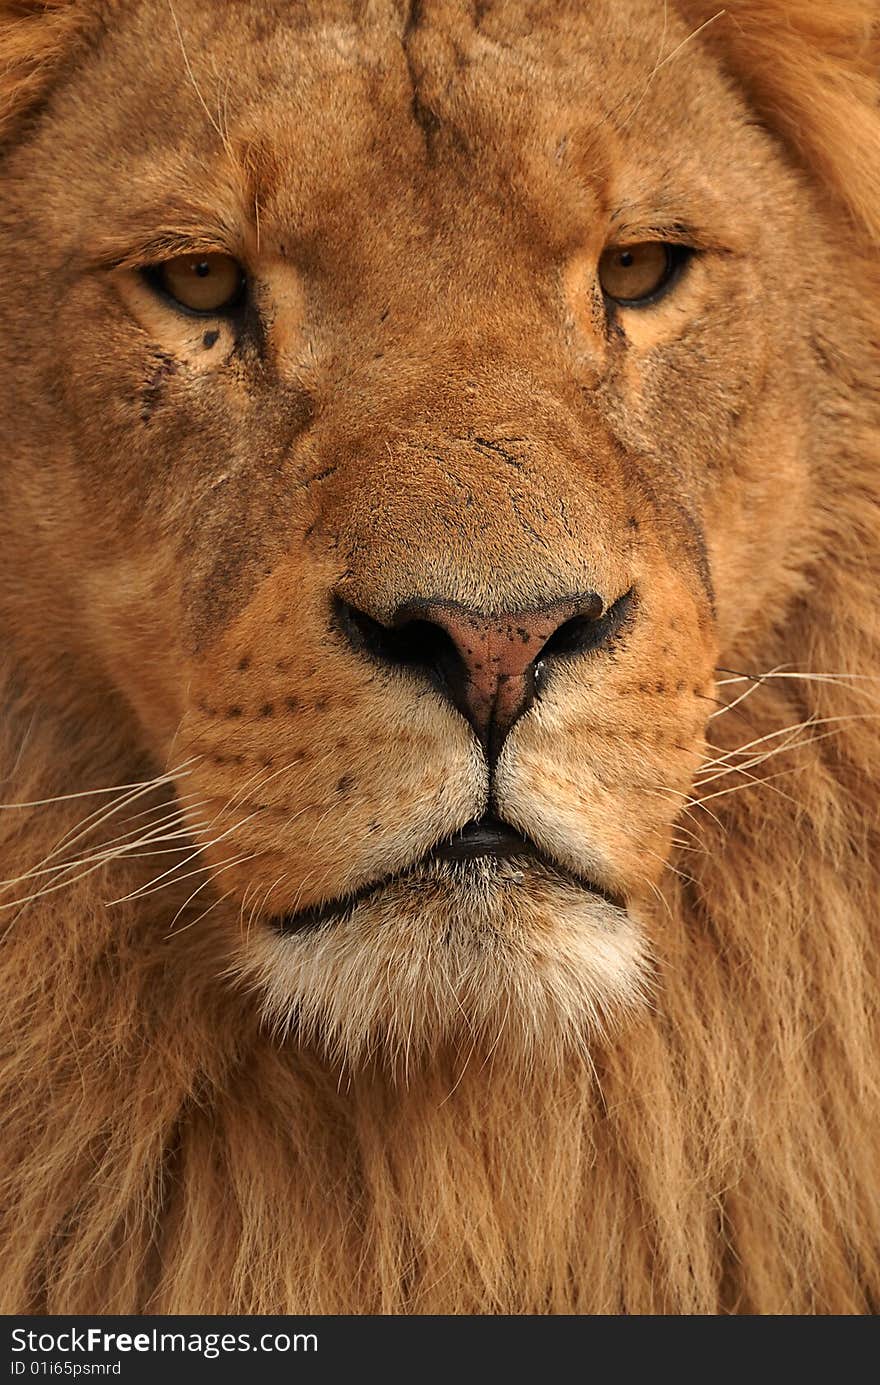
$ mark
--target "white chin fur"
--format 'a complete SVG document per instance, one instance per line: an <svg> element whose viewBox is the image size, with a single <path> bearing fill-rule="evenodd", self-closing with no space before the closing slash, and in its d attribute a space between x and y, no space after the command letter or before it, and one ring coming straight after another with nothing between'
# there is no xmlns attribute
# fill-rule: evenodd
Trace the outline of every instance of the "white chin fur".
<svg viewBox="0 0 880 1385"><path fill-rule="evenodd" d="M258 924L243 945L233 971L262 995L265 1020L280 1037L317 1047L331 1060L351 1069L375 1060L391 1071L405 1071L445 1046L496 1054L522 1065L586 1051L592 1041L645 999L648 987L648 955L642 932L629 913L537 864L483 862L428 871L393 883L322 926L283 934L273 923Z"/></svg>

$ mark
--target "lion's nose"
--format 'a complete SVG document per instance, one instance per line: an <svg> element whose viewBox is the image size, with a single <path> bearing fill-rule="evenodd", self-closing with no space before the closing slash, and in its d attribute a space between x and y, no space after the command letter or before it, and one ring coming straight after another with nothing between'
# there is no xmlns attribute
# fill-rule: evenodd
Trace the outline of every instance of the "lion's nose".
<svg viewBox="0 0 880 1385"><path fill-rule="evenodd" d="M569 596L543 608L490 614L442 599L411 601L399 607L384 623L343 601L337 600L338 623L353 645L388 666L418 670L424 673L442 695L467 718L490 757L495 758L513 724L534 702L540 690L542 668L553 660L576 657L597 646L607 634L604 603L596 593Z"/></svg>

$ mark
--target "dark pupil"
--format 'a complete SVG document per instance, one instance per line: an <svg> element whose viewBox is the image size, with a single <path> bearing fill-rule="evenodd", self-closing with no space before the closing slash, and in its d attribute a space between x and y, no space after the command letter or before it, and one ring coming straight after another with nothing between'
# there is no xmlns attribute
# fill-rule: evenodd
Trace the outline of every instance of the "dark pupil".
<svg viewBox="0 0 880 1385"><path fill-rule="evenodd" d="M206 277L210 272L210 266L208 262L203 261L201 262L197 262L194 267L196 275L199 277Z"/></svg>
<svg viewBox="0 0 880 1385"><path fill-rule="evenodd" d="M625 251L620 253L620 263L621 267L626 268L631 267L634 262L634 256L632 252L628 251Z"/></svg>

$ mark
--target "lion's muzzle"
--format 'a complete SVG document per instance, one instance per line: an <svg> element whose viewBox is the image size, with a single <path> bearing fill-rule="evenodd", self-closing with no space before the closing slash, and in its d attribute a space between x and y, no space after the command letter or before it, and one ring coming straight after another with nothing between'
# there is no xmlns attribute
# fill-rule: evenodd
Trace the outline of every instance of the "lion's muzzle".
<svg viewBox="0 0 880 1385"><path fill-rule="evenodd" d="M632 605L632 592L607 607L598 593L563 596L541 608L492 613L438 597L410 600L400 606L386 623L337 599L338 624L354 647L386 666L419 672L469 722L491 763L495 761L514 722L533 705L550 666L560 659L572 659L595 650L612 637Z"/></svg>

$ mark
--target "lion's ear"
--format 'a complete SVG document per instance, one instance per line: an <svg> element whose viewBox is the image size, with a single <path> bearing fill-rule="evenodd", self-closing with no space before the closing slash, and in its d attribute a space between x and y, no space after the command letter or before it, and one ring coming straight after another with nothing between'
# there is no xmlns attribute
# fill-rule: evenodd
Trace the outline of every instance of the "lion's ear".
<svg viewBox="0 0 880 1385"><path fill-rule="evenodd" d="M802 164L817 175L876 241L880 241L880 12L877 0L716 0L677 0L684 15L694 26L702 26L700 40L712 46L762 119L788 144Z"/></svg>
<svg viewBox="0 0 880 1385"><path fill-rule="evenodd" d="M41 99L61 65L70 55L83 28L86 7L81 0L0 0L0 141L5 139L18 119Z"/></svg>

